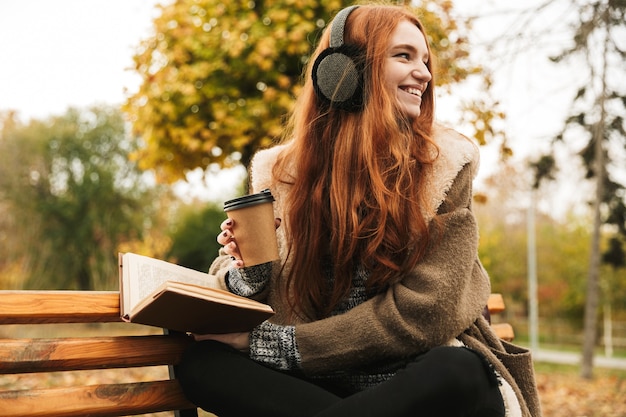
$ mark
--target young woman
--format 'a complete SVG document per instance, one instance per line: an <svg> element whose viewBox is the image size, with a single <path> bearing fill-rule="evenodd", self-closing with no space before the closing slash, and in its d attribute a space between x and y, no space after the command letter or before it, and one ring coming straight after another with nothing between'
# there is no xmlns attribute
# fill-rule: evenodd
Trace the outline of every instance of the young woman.
<svg viewBox="0 0 626 417"><path fill-rule="evenodd" d="M275 198L275 215L282 220L277 230L281 261L247 267L239 254L231 220L224 221L218 240L224 247L210 270L229 291L268 302L277 315L248 333L220 335L196 335L197 342L186 352L177 374L189 399L220 417L239 416L385 416L534 416L540 415L529 352L498 340L481 314L490 293L489 278L477 258L478 230L471 208L472 181L478 167L478 148L461 134L435 125L431 51L423 27L408 7L370 4L342 10L325 32L307 70L307 78L282 144L256 154L251 169L252 191L270 188Z"/></svg>

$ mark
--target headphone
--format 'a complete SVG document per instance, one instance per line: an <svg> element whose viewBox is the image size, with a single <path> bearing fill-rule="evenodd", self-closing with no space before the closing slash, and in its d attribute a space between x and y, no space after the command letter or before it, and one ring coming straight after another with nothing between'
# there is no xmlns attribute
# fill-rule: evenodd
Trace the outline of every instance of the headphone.
<svg viewBox="0 0 626 417"><path fill-rule="evenodd" d="M332 107L352 112L360 111L364 104L364 94L363 90L365 62L365 54L362 48L355 45L344 44L344 34L346 21L351 12L360 6L350 6L340 11L333 20L331 28L329 47L320 53L313 65L312 72L312 78L314 89L318 98Z"/></svg>

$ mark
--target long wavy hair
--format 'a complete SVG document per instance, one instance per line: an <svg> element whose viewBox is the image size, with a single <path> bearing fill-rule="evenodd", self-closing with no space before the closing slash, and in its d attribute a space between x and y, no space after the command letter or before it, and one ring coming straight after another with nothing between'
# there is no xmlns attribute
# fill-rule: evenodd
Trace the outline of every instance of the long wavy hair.
<svg viewBox="0 0 626 417"><path fill-rule="evenodd" d="M370 272L366 284L370 294L382 291L414 267L423 256L429 241L429 230L424 216L429 207L425 200L428 172L437 154L437 148L430 136L434 117L433 80L422 95L421 115L411 120L400 109L394 91L385 85L385 62L391 35L399 22L405 20L414 23L428 40L424 28L411 9L400 5L361 5L349 15L344 36L345 43L358 45L364 50L366 66L364 85L365 105L363 111L352 113L327 107L316 97L311 79L311 64L305 71L306 79L284 138L292 143L279 158L273 172L274 179L291 185L286 197L284 226L288 244L288 261L290 265L285 287L295 312L313 311L317 319L328 316L338 304L348 296L356 270L361 267ZM329 30L325 30L310 63L329 45ZM329 280L328 271L330 266L333 279ZM427 67L433 73L430 62Z"/></svg>

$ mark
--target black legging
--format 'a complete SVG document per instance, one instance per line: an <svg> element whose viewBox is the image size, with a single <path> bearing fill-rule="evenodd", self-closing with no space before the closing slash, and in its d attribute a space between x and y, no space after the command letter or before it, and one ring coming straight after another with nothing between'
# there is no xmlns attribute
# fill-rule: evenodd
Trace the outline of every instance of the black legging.
<svg viewBox="0 0 626 417"><path fill-rule="evenodd" d="M420 356L389 380L374 387L346 397L339 396L310 381L271 369L255 362L239 352L219 342L205 341L193 344L184 354L182 362L177 368L177 376L187 397L198 406L221 417L419 417L501 417L505 414L503 401L494 375L480 356L469 349L452 347L437 347Z"/></svg>

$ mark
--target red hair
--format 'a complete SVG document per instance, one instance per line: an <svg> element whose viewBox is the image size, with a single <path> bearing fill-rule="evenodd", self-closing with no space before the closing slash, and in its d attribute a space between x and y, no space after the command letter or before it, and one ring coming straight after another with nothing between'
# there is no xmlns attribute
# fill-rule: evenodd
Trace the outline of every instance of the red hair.
<svg viewBox="0 0 626 417"><path fill-rule="evenodd" d="M369 273L367 288L374 293L383 290L413 268L423 255L429 240L428 226L424 217L430 207L425 200L426 179L437 149L430 136L434 117L434 96L432 79L423 95L420 117L408 120L399 109L395 95L383 82L388 44L392 33L399 22L405 20L414 23L427 39L424 29L412 11L405 6L362 5L349 15L344 35L345 43L361 46L365 52L366 68L364 84L365 106L361 112L350 113L322 105L315 95L311 79L311 64L306 72L307 78L284 138L292 141L287 154L283 153L274 168L274 179L291 184L285 202L286 217L283 222L289 247L289 271L286 281L286 288L295 311L302 312L313 310L318 318L328 316L339 303L348 296L356 269L363 266ZM329 45L329 30L325 30L310 63ZM329 280L324 267L332 268L333 281Z"/></svg>

